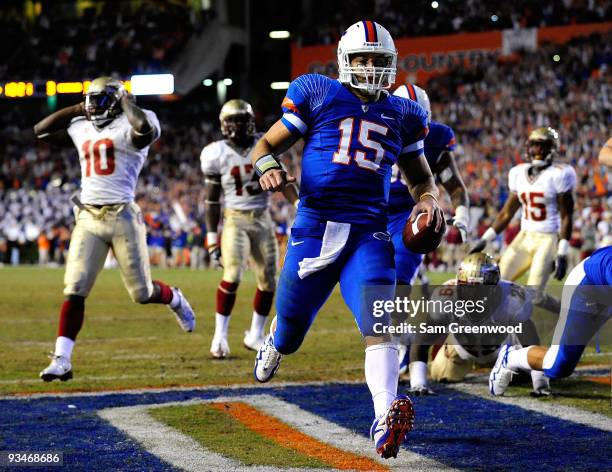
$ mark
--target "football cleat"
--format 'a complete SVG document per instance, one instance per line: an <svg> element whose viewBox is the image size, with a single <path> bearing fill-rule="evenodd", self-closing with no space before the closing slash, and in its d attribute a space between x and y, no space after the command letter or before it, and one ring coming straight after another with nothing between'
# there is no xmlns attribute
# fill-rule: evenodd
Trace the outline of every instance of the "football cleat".
<svg viewBox="0 0 612 472"><path fill-rule="evenodd" d="M404 375L408 371L409 363L409 346L402 344L397 345L398 350L399 368L399 376Z"/></svg>
<svg viewBox="0 0 612 472"><path fill-rule="evenodd" d="M243 342L244 346L249 350L254 351L258 351L262 345L264 343L265 339L263 335L257 336L252 335L251 331L247 330L244 337Z"/></svg>
<svg viewBox="0 0 612 472"><path fill-rule="evenodd" d="M58 379L62 381L66 381L73 378L72 368L70 360L66 357L53 354L49 357L52 359L48 367L43 370L40 374L40 377L43 381L48 382Z"/></svg>
<svg viewBox="0 0 612 472"><path fill-rule="evenodd" d="M174 313L179 324L184 331L188 332L192 332L195 327L196 322L195 319L195 315L188 301L179 288L173 287L172 289L174 296L179 297L179 303L174 309L170 304L168 305L170 311Z"/></svg>
<svg viewBox="0 0 612 472"><path fill-rule="evenodd" d="M280 365L282 355L275 349L274 344L273 335L269 334L260 348L257 354L254 367L254 376L257 381L263 383L268 382L276 373Z"/></svg>
<svg viewBox="0 0 612 472"><path fill-rule="evenodd" d="M418 385L409 389L409 393L413 395L414 396L422 396L437 395L437 393L425 385Z"/></svg>
<svg viewBox="0 0 612 472"><path fill-rule="evenodd" d="M500 396L504 394L510 383L515 372L511 370L507 367L507 360L509 352L513 351L517 347L505 344L500 348L496 362L489 376L489 390L491 395Z"/></svg>
<svg viewBox="0 0 612 472"><path fill-rule="evenodd" d="M398 452L401 445L404 441L407 433L413 429L415 413L412 401L406 395L398 395L392 403L386 413L381 417L374 420L370 430L370 437L374 441L377 453L383 458L397 457Z"/></svg>
<svg viewBox="0 0 612 472"><path fill-rule="evenodd" d="M230 351L229 345L227 339L228 338L220 338L214 337L211 344L210 352L213 358L218 359L224 359L229 357Z"/></svg>

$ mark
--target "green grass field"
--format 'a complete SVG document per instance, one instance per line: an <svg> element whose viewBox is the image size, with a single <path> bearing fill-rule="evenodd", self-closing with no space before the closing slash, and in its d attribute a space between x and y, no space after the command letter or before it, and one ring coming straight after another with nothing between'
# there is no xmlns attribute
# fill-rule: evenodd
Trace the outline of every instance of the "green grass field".
<svg viewBox="0 0 612 472"><path fill-rule="evenodd" d="M117 270L103 270L87 302L85 322L73 354L74 378L71 382L42 383L37 375L48 363L46 356L54 348L59 308L62 301L63 269L19 268L0 268L0 278L4 292L0 300L0 395L26 392L81 391L132 388L207 385L252 384L253 353L242 346L243 332L249 327L255 286L252 274L248 272L240 288L230 327L231 359L224 361L210 359L209 349L214 327L214 312L216 287L221 276L220 271L154 270L154 277L181 287L196 311L198 324L194 333L184 333L166 307L159 305L142 306L131 302ZM363 345L354 321L336 290L319 315L299 352L285 359L278 376L278 381L349 380L363 380ZM602 346L607 355L596 354L590 347L582 363L610 366L609 347ZM569 396L564 396L562 401L572 403L571 398L592 395L585 386L567 383ZM592 409L600 411L603 392L608 386L598 386ZM432 283L440 283L448 279L450 274L431 273ZM555 382L554 390L563 392L565 382ZM554 325L552 317L548 324Z"/></svg>

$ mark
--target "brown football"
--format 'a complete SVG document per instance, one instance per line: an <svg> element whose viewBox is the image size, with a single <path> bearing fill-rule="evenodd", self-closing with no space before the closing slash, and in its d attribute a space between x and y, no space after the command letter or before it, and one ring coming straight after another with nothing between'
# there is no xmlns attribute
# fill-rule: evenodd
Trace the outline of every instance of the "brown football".
<svg viewBox="0 0 612 472"><path fill-rule="evenodd" d="M406 248L416 253L426 254L436 249L441 242L446 230L446 225L443 219L440 230L436 233L434 221L428 228L426 225L427 217L427 213L420 213L412 224L408 219L405 225L403 232L403 241Z"/></svg>

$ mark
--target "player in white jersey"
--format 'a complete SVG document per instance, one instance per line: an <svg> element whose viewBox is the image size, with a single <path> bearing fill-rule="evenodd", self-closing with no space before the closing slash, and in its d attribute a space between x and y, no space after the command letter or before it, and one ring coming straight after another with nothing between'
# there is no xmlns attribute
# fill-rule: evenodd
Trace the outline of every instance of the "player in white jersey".
<svg viewBox="0 0 612 472"><path fill-rule="evenodd" d="M195 325L194 313L179 289L151 279L145 227L140 209L134 202L135 187L150 146L160 135L159 122L154 112L139 108L120 82L109 77L101 77L92 81L82 103L59 110L39 122L34 128L36 137L52 144L69 144L71 140L78 150L81 168L81 197L74 197L76 223L71 237L64 281L64 294L66 298L61 309L58 334L51 364L39 374L44 381L72 379L71 357L76 337L82 326L84 315L84 304L111 247L117 260L123 281L133 301L139 303L158 303L168 305L185 331L192 331Z"/></svg>
<svg viewBox="0 0 612 472"><path fill-rule="evenodd" d="M222 108L220 114L221 131L225 139L213 142L203 149L201 155L201 167L205 177L205 212L207 231L207 244L213 264L218 265L223 261L223 276L217 290L216 305L216 326L210 350L212 357L222 359L228 357L230 352L227 336L230 317L236 297L236 293L250 255L257 280L257 289L254 297L251 327L245 334L243 342L248 349L258 350L264 339L263 330L271 308L276 282L276 273L278 261L278 247L272 219L268 209L269 194L262 191L251 163L251 155L254 145L260 137L255 130L254 114L251 105L243 100L235 99L227 102ZM221 218L220 199L222 192L224 196L223 230L220 242L217 230ZM287 189L286 196L293 202L297 200L297 191L292 186Z"/></svg>
<svg viewBox="0 0 612 472"><path fill-rule="evenodd" d="M532 130L527 142L527 158L529 162L517 165L510 170L508 179L510 195L503 208L492 225L472 248L471 253L482 251L508 224L518 209L522 206L521 230L502 255L500 262L501 278L508 280L516 280L528 269L530 270L527 285L536 291L534 303L556 313L560 310L559 301L544 293L551 271L558 280L563 279L567 270L567 257L571 233L574 206L573 193L576 183L576 173L571 166L553 162L559 147L558 133L549 127Z"/></svg>
<svg viewBox="0 0 612 472"><path fill-rule="evenodd" d="M532 310L532 292L515 283L500 279L500 270L493 258L483 252L466 256L460 265L456 277L435 290L431 300L432 311L427 310L427 332L418 331L410 352L410 374L411 392L417 394L431 394L427 381L427 358L429 346L442 341L446 335L446 341L438 351L429 369L430 378L435 381L452 382L462 381L474 364L481 365L493 364L501 347L510 341L514 345L537 345L539 340L534 324L531 320ZM543 373L535 371L531 375L535 395L549 395L549 381ZM490 333L474 333L473 328L490 328L509 327L513 332L517 327L520 332L508 334L506 329Z"/></svg>

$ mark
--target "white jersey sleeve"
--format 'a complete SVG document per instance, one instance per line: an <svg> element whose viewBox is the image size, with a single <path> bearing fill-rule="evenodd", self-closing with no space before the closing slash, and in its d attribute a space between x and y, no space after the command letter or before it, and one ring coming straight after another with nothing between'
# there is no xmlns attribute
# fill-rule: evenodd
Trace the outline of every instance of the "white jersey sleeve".
<svg viewBox="0 0 612 472"><path fill-rule="evenodd" d="M508 176L508 186L510 191L515 193L518 191L517 188L517 177L519 170L519 166L515 166L510 169Z"/></svg>
<svg viewBox="0 0 612 472"><path fill-rule="evenodd" d="M201 168L204 175L220 175L221 173L220 159L221 159L223 152L222 146L220 146L220 142L216 141L205 146L202 151L200 156L201 164Z"/></svg>
<svg viewBox="0 0 612 472"><path fill-rule="evenodd" d="M575 188L577 181L577 177L575 171L572 167L568 165L564 165L554 180L554 184L557 192L560 193L565 193L571 191Z"/></svg>

